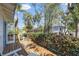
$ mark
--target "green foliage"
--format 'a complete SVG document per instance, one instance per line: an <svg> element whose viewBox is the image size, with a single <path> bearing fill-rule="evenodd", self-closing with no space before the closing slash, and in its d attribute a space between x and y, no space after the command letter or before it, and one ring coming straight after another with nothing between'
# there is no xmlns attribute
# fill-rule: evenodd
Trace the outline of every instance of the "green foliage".
<svg viewBox="0 0 79 59"><path fill-rule="evenodd" d="M53 52L54 50L57 54L62 55L69 55L67 56L72 55L70 56L74 55L77 56L75 55L79 55L79 45L78 47L79 43L79 40L71 36L58 35L51 33L53 34L47 34L41 33L39 34L31 34L31 36L30 36L33 41L42 46Z"/></svg>
<svg viewBox="0 0 79 59"><path fill-rule="evenodd" d="M19 4L17 4L16 11L20 11L20 10L22 6Z"/></svg>
<svg viewBox="0 0 79 59"><path fill-rule="evenodd" d="M36 13L33 17L33 21L36 22L38 22L39 23L41 19L41 14L37 12Z"/></svg>
<svg viewBox="0 0 79 59"><path fill-rule="evenodd" d="M74 23L70 23L67 25L69 30L74 31L75 29L76 28Z"/></svg>
<svg viewBox="0 0 79 59"><path fill-rule="evenodd" d="M33 39L35 39L39 36L38 35L42 34L42 32L29 32L27 33L28 37L29 37Z"/></svg>
<svg viewBox="0 0 79 59"><path fill-rule="evenodd" d="M59 7L59 4L51 4L47 3L46 5L45 3L45 9L44 7L45 13L45 29L44 27L45 32L51 33L50 32L52 31L52 27L53 23L57 20L54 19L58 19L57 21L59 21L59 19L58 17L61 16L62 13Z"/></svg>
<svg viewBox="0 0 79 59"><path fill-rule="evenodd" d="M32 16L29 12L25 12L23 16L24 16L24 20L28 20L26 19L32 20Z"/></svg>
<svg viewBox="0 0 79 59"><path fill-rule="evenodd" d="M24 21L25 27L24 28L26 32L26 29L31 30L33 28L32 23L32 19L33 21L32 16L30 13L26 12L25 12L23 16L24 16Z"/></svg>
<svg viewBox="0 0 79 59"><path fill-rule="evenodd" d="M30 30L33 28L32 24L29 24L29 25L25 27Z"/></svg>
<svg viewBox="0 0 79 59"><path fill-rule="evenodd" d="M70 29L73 29L74 30L75 29L75 36L77 37L78 34L77 34L78 30L77 30L78 29L78 26L77 25L78 25L78 21L79 21L79 4L77 4L76 3L71 5L71 7L69 7L69 12L71 15L72 17L73 24L71 25L71 23L70 23ZM71 17L70 18L71 18ZM70 20L71 20L71 19Z"/></svg>
<svg viewBox="0 0 79 59"><path fill-rule="evenodd" d="M15 34L15 30L11 30L10 29L9 34Z"/></svg>

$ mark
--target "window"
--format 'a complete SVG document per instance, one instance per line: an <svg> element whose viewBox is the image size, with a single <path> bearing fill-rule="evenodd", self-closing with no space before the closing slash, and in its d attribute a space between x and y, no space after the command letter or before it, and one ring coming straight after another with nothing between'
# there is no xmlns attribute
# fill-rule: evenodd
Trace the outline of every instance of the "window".
<svg viewBox="0 0 79 59"><path fill-rule="evenodd" d="M53 26L53 31L58 31L58 27L56 25L54 28Z"/></svg>
<svg viewBox="0 0 79 59"><path fill-rule="evenodd" d="M7 44L11 43L15 43L15 37L13 29L14 31L14 29L12 24L7 24L7 31L6 29L7 33L6 36L7 34Z"/></svg>
<svg viewBox="0 0 79 59"><path fill-rule="evenodd" d="M8 34L8 40L11 41L14 39L13 36L13 34Z"/></svg>

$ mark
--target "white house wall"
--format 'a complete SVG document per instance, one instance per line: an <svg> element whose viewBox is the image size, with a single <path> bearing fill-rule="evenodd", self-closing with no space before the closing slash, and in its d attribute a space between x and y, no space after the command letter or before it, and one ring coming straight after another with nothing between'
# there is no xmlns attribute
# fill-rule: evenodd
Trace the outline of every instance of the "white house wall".
<svg viewBox="0 0 79 59"><path fill-rule="evenodd" d="M2 53L3 49L3 19L1 15L0 16L0 53Z"/></svg>

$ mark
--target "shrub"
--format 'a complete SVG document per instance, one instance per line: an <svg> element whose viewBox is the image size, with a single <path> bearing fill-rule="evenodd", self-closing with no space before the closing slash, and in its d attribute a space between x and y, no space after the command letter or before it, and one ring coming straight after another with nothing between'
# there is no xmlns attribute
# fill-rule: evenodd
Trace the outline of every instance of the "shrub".
<svg viewBox="0 0 79 59"><path fill-rule="evenodd" d="M31 35L30 33L30 38L35 42L40 45L46 48L51 51L54 51L61 55L79 55L79 46L78 48L79 44L79 40L73 37L66 35L59 35L53 34L49 33L51 34L37 33L32 33Z"/></svg>

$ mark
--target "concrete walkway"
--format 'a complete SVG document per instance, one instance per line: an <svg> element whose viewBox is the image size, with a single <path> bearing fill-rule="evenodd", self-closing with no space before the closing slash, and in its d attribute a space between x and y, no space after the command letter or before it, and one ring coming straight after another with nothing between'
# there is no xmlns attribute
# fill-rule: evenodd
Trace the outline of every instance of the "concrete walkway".
<svg viewBox="0 0 79 59"><path fill-rule="evenodd" d="M32 39L26 38L25 40L21 40L20 43L21 43L23 47L26 51L28 54L28 56L55 56L57 55L44 48L38 45L31 40Z"/></svg>

